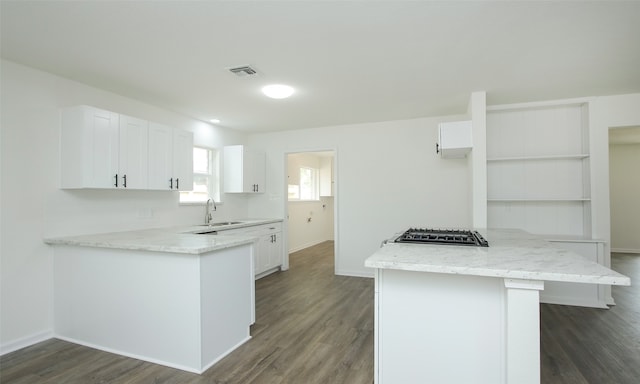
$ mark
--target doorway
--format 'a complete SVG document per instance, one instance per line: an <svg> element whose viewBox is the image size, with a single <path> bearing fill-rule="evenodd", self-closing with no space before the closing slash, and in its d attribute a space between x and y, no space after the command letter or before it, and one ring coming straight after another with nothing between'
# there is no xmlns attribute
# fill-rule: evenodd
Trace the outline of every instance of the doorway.
<svg viewBox="0 0 640 384"><path fill-rule="evenodd" d="M609 129L609 180L610 202L611 238L611 253L629 253L640 254L640 238L638 238L638 228L640 228L640 206L637 199L640 194L640 176L638 176L638 166L640 162L640 127L618 127Z"/></svg>
<svg viewBox="0 0 640 384"><path fill-rule="evenodd" d="M285 205L287 222L288 254L328 241L334 241L334 271L339 257L336 238L337 220L336 153L334 149L323 150L292 152L285 153L286 160L285 195Z"/></svg>

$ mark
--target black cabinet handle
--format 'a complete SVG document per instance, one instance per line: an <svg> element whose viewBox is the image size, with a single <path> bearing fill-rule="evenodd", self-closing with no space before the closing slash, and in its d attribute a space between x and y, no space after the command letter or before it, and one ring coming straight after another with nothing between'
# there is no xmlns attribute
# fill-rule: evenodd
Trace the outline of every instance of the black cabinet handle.
<svg viewBox="0 0 640 384"><path fill-rule="evenodd" d="M117 189L118 185L118 174L115 174L115 183L114 185Z"/></svg>
<svg viewBox="0 0 640 384"><path fill-rule="evenodd" d="M170 189L173 189L173 178L170 178Z"/></svg>
<svg viewBox="0 0 640 384"><path fill-rule="evenodd" d="M179 178L176 178L176 188L178 191L179 187Z"/></svg>
<svg viewBox="0 0 640 384"><path fill-rule="evenodd" d="M439 154L440 153L439 149L439 145L440 144L436 143L436 153Z"/></svg>
<svg viewBox="0 0 640 384"><path fill-rule="evenodd" d="M123 177L123 187L126 188L127 186L127 178L126 173Z"/></svg>

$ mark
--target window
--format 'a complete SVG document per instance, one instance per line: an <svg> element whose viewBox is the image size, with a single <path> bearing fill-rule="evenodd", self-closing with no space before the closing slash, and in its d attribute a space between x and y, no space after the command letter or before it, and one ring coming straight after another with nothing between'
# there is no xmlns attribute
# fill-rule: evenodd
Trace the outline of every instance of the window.
<svg viewBox="0 0 640 384"><path fill-rule="evenodd" d="M289 200L319 200L319 184L318 177L319 173L318 169L306 167L299 167L299 184L288 184L288 196Z"/></svg>
<svg viewBox="0 0 640 384"><path fill-rule="evenodd" d="M199 147L193 147L193 167L194 171L193 186L193 191L188 191L180 192L180 203L205 203L210 197L216 201L220 201L219 185L218 152L214 149Z"/></svg>

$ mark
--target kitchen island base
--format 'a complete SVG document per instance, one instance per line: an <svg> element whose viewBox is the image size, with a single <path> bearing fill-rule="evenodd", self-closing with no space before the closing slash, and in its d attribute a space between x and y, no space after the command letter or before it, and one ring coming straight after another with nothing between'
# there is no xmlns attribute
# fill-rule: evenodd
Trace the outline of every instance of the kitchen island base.
<svg viewBox="0 0 640 384"><path fill-rule="evenodd" d="M543 288L541 282L463 275L430 273L384 269L376 269L376 383L539 383L539 335L538 290Z"/></svg>
<svg viewBox="0 0 640 384"><path fill-rule="evenodd" d="M115 353L196 373L201 373L250 338L249 327L255 320L254 303L253 244L245 244L200 254L193 254L68 246L56 246L54 262L55 275L54 288L54 334L57 338Z"/></svg>

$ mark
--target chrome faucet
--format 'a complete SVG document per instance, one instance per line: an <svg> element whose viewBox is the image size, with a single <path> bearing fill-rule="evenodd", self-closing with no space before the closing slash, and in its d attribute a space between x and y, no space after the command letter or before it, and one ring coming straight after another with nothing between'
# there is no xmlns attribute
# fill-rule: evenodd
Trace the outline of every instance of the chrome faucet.
<svg viewBox="0 0 640 384"><path fill-rule="evenodd" d="M210 198L209 198L206 203L205 218L205 224L209 225L211 223L212 219L212 215L210 206L213 205L213 210L216 211L217 209L215 202L215 201Z"/></svg>

